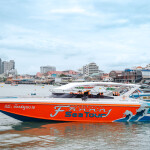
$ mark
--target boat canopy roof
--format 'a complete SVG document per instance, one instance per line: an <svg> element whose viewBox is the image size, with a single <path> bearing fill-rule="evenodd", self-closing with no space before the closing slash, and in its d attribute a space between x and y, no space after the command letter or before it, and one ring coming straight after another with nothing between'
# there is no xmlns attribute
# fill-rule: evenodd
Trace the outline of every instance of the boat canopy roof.
<svg viewBox="0 0 150 150"><path fill-rule="evenodd" d="M132 84L127 84L121 83L107 82L82 82L78 83L71 83L61 86L55 89L62 90L68 90L76 87L85 86L116 86L131 87L138 88L142 85Z"/></svg>

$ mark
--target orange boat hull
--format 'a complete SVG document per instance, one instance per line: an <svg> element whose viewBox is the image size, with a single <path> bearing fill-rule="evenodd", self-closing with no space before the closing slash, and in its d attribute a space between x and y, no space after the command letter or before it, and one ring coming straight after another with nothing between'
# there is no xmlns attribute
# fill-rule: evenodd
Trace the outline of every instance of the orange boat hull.
<svg viewBox="0 0 150 150"><path fill-rule="evenodd" d="M122 104L91 104L83 103L85 104L77 103L68 104L66 103L54 103L34 102L0 102L0 108L1 112L7 115L22 121L46 121L69 121L90 122L113 122L122 118L125 119L121 121L127 121L128 117L132 116L131 115L135 116L137 112L137 111L140 107L140 105ZM126 112L130 112L131 113L127 116Z"/></svg>

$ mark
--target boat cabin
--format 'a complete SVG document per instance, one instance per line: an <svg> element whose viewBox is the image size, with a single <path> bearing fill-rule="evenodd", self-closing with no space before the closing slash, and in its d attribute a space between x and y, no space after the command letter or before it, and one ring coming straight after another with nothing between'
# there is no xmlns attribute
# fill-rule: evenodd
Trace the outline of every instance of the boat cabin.
<svg viewBox="0 0 150 150"><path fill-rule="evenodd" d="M57 88L52 91L52 97L55 98L76 98L89 99L93 98L96 99L114 99L114 97L119 97L127 94L128 98L129 96L129 94L137 89L137 85L129 84L124 84L108 82L86 82L82 83L71 83Z"/></svg>

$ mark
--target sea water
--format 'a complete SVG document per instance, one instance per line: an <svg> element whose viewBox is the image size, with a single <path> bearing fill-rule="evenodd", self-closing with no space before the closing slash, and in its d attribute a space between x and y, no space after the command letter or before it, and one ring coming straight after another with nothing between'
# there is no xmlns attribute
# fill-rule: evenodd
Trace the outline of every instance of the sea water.
<svg viewBox="0 0 150 150"><path fill-rule="evenodd" d="M11 149L20 150L31 150L38 149L43 150L48 149L53 150L85 150L83 149L90 150L108 150L106 149L115 150L149 150L150 148L150 123L143 123L139 122L131 123L82 123L76 122L51 123L41 123L21 122L0 113L0 149L13 150ZM29 85L21 85L15 86L0 84L0 97L8 97L28 96L32 93L36 93L36 96L49 96L53 87L50 85L43 86Z"/></svg>

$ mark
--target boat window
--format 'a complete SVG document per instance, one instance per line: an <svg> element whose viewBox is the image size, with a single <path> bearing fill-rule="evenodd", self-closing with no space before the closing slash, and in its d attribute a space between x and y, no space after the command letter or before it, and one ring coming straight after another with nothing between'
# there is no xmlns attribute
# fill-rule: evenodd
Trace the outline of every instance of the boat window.
<svg viewBox="0 0 150 150"><path fill-rule="evenodd" d="M122 85L124 86L120 85L122 86L115 85L111 86L112 85L97 85L95 86L91 86L93 87L88 86L84 87L78 87L77 89L77 87L65 90L64 89L56 91L53 92L53 97L60 98L81 98L85 96L88 96L88 98L114 98L114 97L123 95L129 91L133 88L135 87L133 86L134 87L130 86L126 86Z"/></svg>
<svg viewBox="0 0 150 150"><path fill-rule="evenodd" d="M109 96L102 95L98 94L96 95L92 94L86 95L87 94L83 95L85 94L80 94L74 93L76 94L72 93L73 94L67 93L53 93L52 96L54 98L82 98L86 96L89 98L98 98L109 99L113 99L113 97Z"/></svg>

